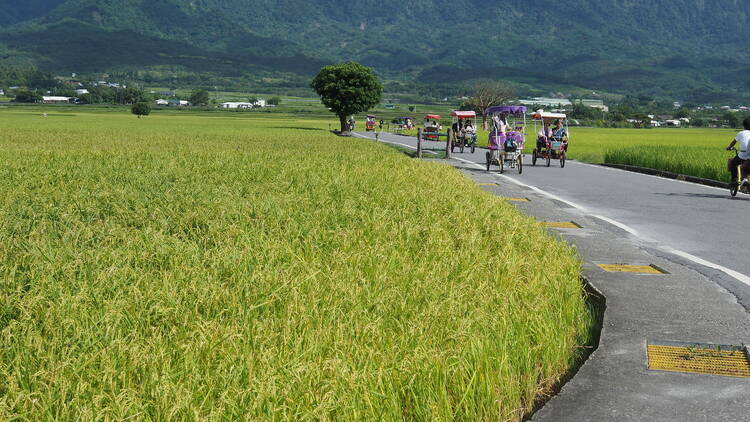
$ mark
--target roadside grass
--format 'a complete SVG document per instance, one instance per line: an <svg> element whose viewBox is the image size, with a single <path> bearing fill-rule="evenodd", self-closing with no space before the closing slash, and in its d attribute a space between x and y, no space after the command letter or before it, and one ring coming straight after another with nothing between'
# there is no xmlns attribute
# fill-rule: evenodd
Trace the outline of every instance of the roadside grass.
<svg viewBox="0 0 750 422"><path fill-rule="evenodd" d="M582 353L594 322L580 285L580 264L571 248L551 238L535 222L446 166L417 161L387 147L363 140L335 137L325 132L328 121L291 118L209 117L159 113L140 120L125 113L76 112L71 118L4 109L0 114L4 132L0 142L0 416L2 420L519 420L566 372Z"/></svg>

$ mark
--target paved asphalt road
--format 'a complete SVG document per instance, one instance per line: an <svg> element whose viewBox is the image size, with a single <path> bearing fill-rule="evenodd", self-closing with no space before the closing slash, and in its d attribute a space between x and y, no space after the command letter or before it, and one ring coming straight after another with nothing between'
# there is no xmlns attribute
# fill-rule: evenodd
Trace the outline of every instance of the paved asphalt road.
<svg viewBox="0 0 750 422"><path fill-rule="evenodd" d="M750 197L741 194L735 199L730 198L728 190L634 173L571 161L562 169L557 161L552 161L551 167L531 166L531 158L527 155L523 174L519 175L513 168L505 172L508 182L514 180L552 195L567 203L582 209L588 214L601 217L638 238L646 248L650 248L668 258L697 270L717 282L735 295L746 309L750 309L750 235ZM381 133L380 141L416 147L416 138ZM479 149L474 153L454 154L454 158L467 160L485 167L485 150ZM426 142L426 148L444 149L445 143ZM374 138L374 133L361 133L356 136Z"/></svg>

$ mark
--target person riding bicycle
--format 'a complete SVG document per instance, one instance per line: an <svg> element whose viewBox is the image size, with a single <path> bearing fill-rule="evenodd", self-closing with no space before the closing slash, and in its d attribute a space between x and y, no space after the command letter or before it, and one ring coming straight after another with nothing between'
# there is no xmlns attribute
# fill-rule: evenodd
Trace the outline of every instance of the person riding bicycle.
<svg viewBox="0 0 750 422"><path fill-rule="evenodd" d="M743 124L744 130L738 133L734 140L730 144L726 150L730 150L739 144L739 151L736 157L729 160L728 164L729 170L732 175L733 184L738 178L737 169L741 166L742 178L747 177L750 173L750 116L744 119ZM743 184L747 184L747 180L743 180Z"/></svg>

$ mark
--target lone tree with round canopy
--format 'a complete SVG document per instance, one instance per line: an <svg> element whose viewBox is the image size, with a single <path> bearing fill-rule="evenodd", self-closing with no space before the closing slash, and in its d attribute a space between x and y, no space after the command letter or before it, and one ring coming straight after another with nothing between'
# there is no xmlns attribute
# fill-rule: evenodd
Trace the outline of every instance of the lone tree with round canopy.
<svg viewBox="0 0 750 422"><path fill-rule="evenodd" d="M136 115L139 119L140 118L144 116L148 116L151 112L151 108L149 104L145 102L139 102L132 105L131 110L132 114Z"/></svg>
<svg viewBox="0 0 750 422"><path fill-rule="evenodd" d="M312 81L311 86L321 97L323 104L336 114L340 120L342 133L349 131L347 117L358 113L365 112L380 103L383 91L383 86L371 68L362 65L354 62L325 66Z"/></svg>

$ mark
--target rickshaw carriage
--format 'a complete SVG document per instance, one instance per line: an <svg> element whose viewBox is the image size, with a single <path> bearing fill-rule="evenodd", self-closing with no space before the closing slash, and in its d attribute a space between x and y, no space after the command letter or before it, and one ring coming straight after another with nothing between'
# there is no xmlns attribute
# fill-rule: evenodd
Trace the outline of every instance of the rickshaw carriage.
<svg viewBox="0 0 750 422"><path fill-rule="evenodd" d="M476 123L476 112L472 111L453 111L451 115L453 120L452 127L455 137L456 142L452 143L452 153L457 146L462 154L467 146L470 148L471 153L475 152L477 142Z"/></svg>
<svg viewBox="0 0 750 422"><path fill-rule="evenodd" d="M539 110L532 115L534 122L535 131L537 134L537 144L532 153L532 165L535 166L538 159L544 160L547 167L551 166L551 160L559 160L561 168L565 167L568 145L569 136L568 120L566 114L560 113L552 113Z"/></svg>
<svg viewBox="0 0 750 422"><path fill-rule="evenodd" d="M414 118L410 117L400 117L398 118L394 118L391 122L395 131L399 132L405 130L410 130L414 128Z"/></svg>
<svg viewBox="0 0 750 422"><path fill-rule="evenodd" d="M515 169L522 175L525 141L525 129L527 108L523 106L498 106L485 109L485 116L490 117L492 124L492 129L489 135L489 146L486 155L486 164L488 172L493 164L499 166L499 171L503 174L505 167ZM508 124L508 118L514 118L513 127Z"/></svg>
<svg viewBox="0 0 750 422"><path fill-rule="evenodd" d="M376 125L376 116L372 115L367 115L366 117L365 128L366 126L366 131L375 131Z"/></svg>
<svg viewBox="0 0 750 422"><path fill-rule="evenodd" d="M424 117L424 138L430 140L436 141L439 140L440 128L441 130L440 122L441 116L434 114L429 114Z"/></svg>

